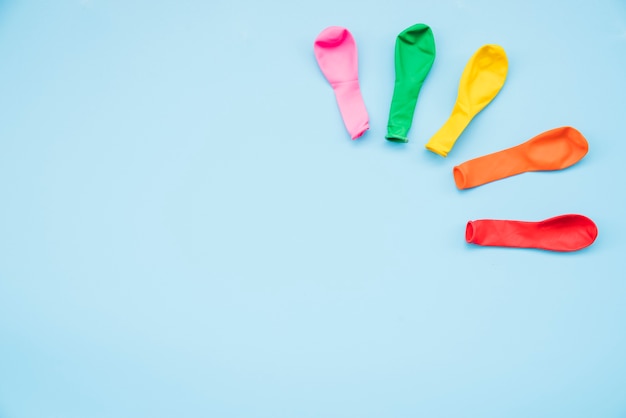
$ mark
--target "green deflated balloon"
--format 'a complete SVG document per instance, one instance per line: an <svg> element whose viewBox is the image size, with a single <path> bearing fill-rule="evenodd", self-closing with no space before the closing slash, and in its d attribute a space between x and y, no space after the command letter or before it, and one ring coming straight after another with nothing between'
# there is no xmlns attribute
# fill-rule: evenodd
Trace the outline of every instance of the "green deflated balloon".
<svg viewBox="0 0 626 418"><path fill-rule="evenodd" d="M406 29L397 36L395 51L395 70L396 76L392 101L391 105L386 139L396 142L408 142L407 134L411 126L418 95L435 59L435 45L431 28L424 24L416 24Z"/></svg>

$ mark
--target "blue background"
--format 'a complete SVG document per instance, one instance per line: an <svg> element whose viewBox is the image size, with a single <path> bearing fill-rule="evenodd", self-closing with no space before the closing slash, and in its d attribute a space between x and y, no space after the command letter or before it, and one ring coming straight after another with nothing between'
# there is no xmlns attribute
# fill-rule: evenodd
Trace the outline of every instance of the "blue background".
<svg viewBox="0 0 626 418"><path fill-rule="evenodd" d="M478 0L402 1L251 1L0 0L0 418L62 417L626 417L626 228L625 217L626 3L620 0L491 2ZM451 167L471 158L519 144L541 132L562 125L576 126L589 140L590 152L579 164L560 172L528 173L463 192L456 190ZM582 213L597 222L600 233L593 247L571 254L470 246L463 241L466 221L484 218L538 220L566 213ZM462 69L473 52L487 42L504 46L510 60L509 78L500 94L469 126L446 159L425 151L424 145L450 115ZM384 141L394 78L393 55L396 34L415 23L428 23L436 36L437 58L420 94L408 145ZM372 128L356 142L348 139L332 91L317 66L312 47L317 33L331 24L349 27L358 45L361 86Z"/></svg>

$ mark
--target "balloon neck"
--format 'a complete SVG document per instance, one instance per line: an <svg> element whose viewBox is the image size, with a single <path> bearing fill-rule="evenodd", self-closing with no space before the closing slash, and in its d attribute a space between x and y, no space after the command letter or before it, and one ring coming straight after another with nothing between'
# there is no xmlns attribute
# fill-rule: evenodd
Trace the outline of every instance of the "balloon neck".
<svg viewBox="0 0 626 418"><path fill-rule="evenodd" d="M471 118L464 109L458 106L455 106L452 113L446 122L433 136L426 145L426 149L439 155L446 157L454 145L458 137L460 136L471 120Z"/></svg>

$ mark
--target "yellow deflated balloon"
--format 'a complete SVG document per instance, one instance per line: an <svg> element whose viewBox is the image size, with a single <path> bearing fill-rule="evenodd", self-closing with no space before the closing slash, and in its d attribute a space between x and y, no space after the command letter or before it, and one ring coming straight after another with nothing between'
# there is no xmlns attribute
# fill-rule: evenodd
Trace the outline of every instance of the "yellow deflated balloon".
<svg viewBox="0 0 626 418"><path fill-rule="evenodd" d="M506 54L503 48L497 45L484 45L474 53L466 65L460 80L457 98L450 117L442 127L433 136L426 145L427 149L442 156L446 157L460 135L476 114L491 102L501 89L505 82L508 70L508 62Z"/></svg>

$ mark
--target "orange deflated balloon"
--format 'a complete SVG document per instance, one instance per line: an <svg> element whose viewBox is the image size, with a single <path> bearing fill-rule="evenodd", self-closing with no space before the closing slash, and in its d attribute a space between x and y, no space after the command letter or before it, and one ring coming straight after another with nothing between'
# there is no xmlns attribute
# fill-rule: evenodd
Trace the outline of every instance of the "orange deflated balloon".
<svg viewBox="0 0 626 418"><path fill-rule="evenodd" d="M580 161L588 153L588 143L582 134L577 130L571 127L561 127L544 132L529 140L517 146L471 160L454 167L453 171L454 179L458 189L468 189L501 179L526 172L558 170L566 168Z"/></svg>

